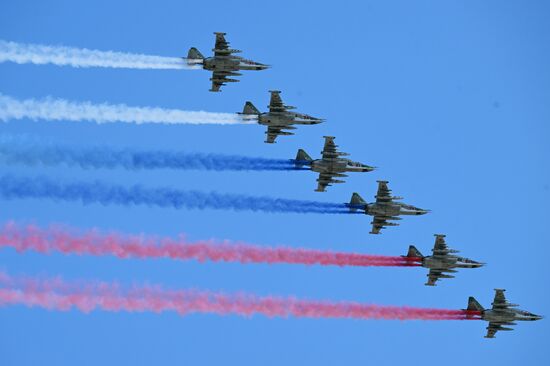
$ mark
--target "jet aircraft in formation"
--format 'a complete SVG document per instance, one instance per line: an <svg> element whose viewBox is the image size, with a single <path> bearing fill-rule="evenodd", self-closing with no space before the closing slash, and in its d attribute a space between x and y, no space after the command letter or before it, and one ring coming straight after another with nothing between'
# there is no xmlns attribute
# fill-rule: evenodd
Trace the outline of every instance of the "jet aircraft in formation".
<svg viewBox="0 0 550 366"><path fill-rule="evenodd" d="M506 299L504 293L505 289L495 289L495 295L491 309L484 309L474 297L469 297L467 311L479 312L482 320L488 321L487 332L484 338L495 338L496 331L510 331L514 329L508 326L516 325L515 321L533 321L542 319L543 317L526 311L514 308L520 305L509 303Z"/></svg>
<svg viewBox="0 0 550 366"><path fill-rule="evenodd" d="M373 216L372 227L371 234L379 234L380 230L388 226L398 226L398 223L388 222L389 221L401 220L400 215L422 215L428 213L430 210L423 209L397 201L403 198L401 197L391 196L391 191L387 185L388 181L378 181L378 190L376 196L376 202L372 203L368 203L357 193L353 193L350 203L346 205L352 210L350 211L363 210L365 214Z"/></svg>
<svg viewBox="0 0 550 366"><path fill-rule="evenodd" d="M193 46L189 51L186 61L191 65L201 65L205 69L213 72L211 79L212 85L210 91L219 92L221 87L227 83L240 81L229 77L242 75L237 71L244 70L264 70L270 66L233 55L242 51L229 48L229 43L225 39L225 33L215 31L216 39L213 56L206 58ZM344 158L349 154L338 151L333 136L324 136L325 142L321 159L313 160L303 149L299 149L295 161L297 167L309 166L311 170L319 173L317 191L323 192L334 183L343 183L343 181L334 178L347 177L346 172L368 172L374 170L373 167ZM294 130L296 124L317 124L323 122L323 119L290 111L296 107L285 105L280 96L280 91L272 90L268 112L262 113L248 100L241 114L246 119L257 119L259 124L267 126L265 143L274 143L278 135L294 135L286 130ZM397 201L403 198L391 196L391 191L387 185L388 181L378 181L378 189L375 203L366 203L358 193L354 193L348 206L351 211L363 210L365 214L373 216L371 234L379 234L380 230L388 226L398 226L398 224L390 221L401 220L400 215L423 215L430 211ZM415 246L411 245L405 258L418 263L429 270L426 285L433 287L440 278L454 278L455 268L478 268L485 264L454 255L458 251L448 248L445 242L445 235L437 234L431 256L423 256ZM519 309L514 309L517 305L509 303L505 298L503 289L495 289L496 293L491 309L484 309L473 297L469 298L467 311L475 313L488 322L486 338L494 338L498 330L512 330L509 325L515 325L514 321L532 321L541 319L541 316Z"/></svg>
<svg viewBox="0 0 550 366"><path fill-rule="evenodd" d="M186 61L191 65L202 65L203 69L208 70L213 72L211 79L212 85L210 91L219 93L221 86L228 82L238 82L239 80L227 77L240 76L239 70L263 70L269 68L269 66L234 55L243 51L229 48L229 43L225 39L226 33L220 32L213 32L216 36L215 46L212 50L215 56L205 58L197 48L193 47L189 49Z"/></svg>
<svg viewBox="0 0 550 366"><path fill-rule="evenodd" d="M269 106L269 112L262 113L249 101L246 102L242 113L238 113L247 118L257 118L259 124L267 126L266 137L266 143L274 143L277 135L293 135L293 133L282 130L292 130L297 128L292 126L298 124L309 125L318 124L324 121L323 119L310 116L310 115L289 111L296 108L295 107L284 104L280 96L280 91L274 90L270 90L271 96Z"/></svg>
<svg viewBox="0 0 550 366"><path fill-rule="evenodd" d="M346 172L370 172L376 168L345 158L341 156L348 156L348 153L338 151L337 146L334 142L335 137L331 136L324 136L325 141L321 159L313 160L303 149L299 149L295 161L295 166L300 167L309 166L312 171L319 173L318 182L317 192L324 192L327 186L330 186L334 183L344 183L343 180L334 179L334 177L347 177Z"/></svg>
<svg viewBox="0 0 550 366"><path fill-rule="evenodd" d="M402 257L421 263L422 267L429 268L428 279L425 285L434 286L439 279L444 278L454 278L454 276L445 273L453 273L457 272L454 268L478 268L484 265L486 263L477 262L470 259L457 256L452 253L458 253L458 250L449 249L445 241L445 235L439 234L435 234L436 237L434 247L432 250L433 254L430 256L423 256L417 248L413 245L409 246L408 254Z"/></svg>

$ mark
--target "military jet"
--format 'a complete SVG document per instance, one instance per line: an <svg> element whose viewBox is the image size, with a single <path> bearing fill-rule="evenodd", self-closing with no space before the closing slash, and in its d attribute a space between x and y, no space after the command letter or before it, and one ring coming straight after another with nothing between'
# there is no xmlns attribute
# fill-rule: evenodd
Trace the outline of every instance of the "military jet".
<svg viewBox="0 0 550 366"><path fill-rule="evenodd" d="M362 199L358 193L353 193L350 203L347 205L352 212L358 210L364 210L364 214L375 216L371 223L373 226L369 234L379 234L380 230L388 226L398 226L398 223L388 222L402 219L398 215L422 215L428 213L429 210L422 209L396 201L402 199L402 197L391 196L391 191L387 185L388 181L378 181L378 190L376 196L376 202L372 203L368 203Z"/></svg>
<svg viewBox="0 0 550 366"><path fill-rule="evenodd" d="M300 124L308 125L322 123L325 120L300 113L291 112L295 107L284 104L280 96L280 91L274 90L270 90L271 96L269 106L269 112L262 113L249 101L246 102L242 113L238 113L243 115L245 119L252 118L257 118L259 124L267 126L266 137L266 143L274 143L277 135L293 135L293 133L282 130L293 130L297 128L291 125Z"/></svg>
<svg viewBox="0 0 550 366"><path fill-rule="evenodd" d="M212 82L211 92L219 92L221 87L229 82L238 82L239 80L227 77L242 75L236 71L243 70L263 70L269 68L269 66L233 55L242 51L229 48L229 43L225 39L226 33L220 32L213 32L216 36L215 46L213 50L215 56L206 58L199 52L197 48L193 47L189 49L186 61L191 65L202 65L203 69L213 71L213 75L210 79Z"/></svg>
<svg viewBox="0 0 550 366"><path fill-rule="evenodd" d="M348 177L344 172L370 172L376 168L341 157L350 155L348 153L336 151L338 146L334 143L335 136L324 136L325 141L321 159L313 160L303 149L299 149L295 161L296 167L301 168L308 165L312 171L319 173L318 183L317 192L324 192L327 186L331 186L334 183L344 183L343 180L334 179L334 177Z"/></svg>
<svg viewBox="0 0 550 366"><path fill-rule="evenodd" d="M543 318L543 317L526 311L513 308L520 305L512 304L507 301L504 294L505 289L495 289L495 295L491 309L484 309L474 297L469 297L467 311L475 312L479 312L482 320L488 321L487 332L484 338L495 338L496 331L510 331L514 329L506 326L516 325L515 321L535 321Z"/></svg>
<svg viewBox="0 0 550 366"><path fill-rule="evenodd" d="M430 286L435 286L436 282L441 278L454 278L454 276L445 273L453 273L458 272L453 268L477 268L483 266L484 263L477 262L470 259L457 256L451 253L458 253L458 250L449 249L445 242L445 235L439 234L435 234L436 240L432 250L433 254L430 256L423 256L415 246L411 245L406 256L402 256L409 260L421 263L422 267L429 268L428 279L425 285Z"/></svg>

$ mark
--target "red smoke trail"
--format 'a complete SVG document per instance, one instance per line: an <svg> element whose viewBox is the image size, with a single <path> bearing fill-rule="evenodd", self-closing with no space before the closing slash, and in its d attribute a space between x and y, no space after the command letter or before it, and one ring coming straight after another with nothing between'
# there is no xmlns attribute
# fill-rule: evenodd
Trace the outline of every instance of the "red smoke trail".
<svg viewBox="0 0 550 366"><path fill-rule="evenodd" d="M244 316L260 314L270 317L344 318L365 319L424 320L458 320L479 319L479 312L469 312L462 310L454 310L372 305L353 302L339 302L304 300L288 297L261 297L244 294L229 294L190 290L165 290L158 286L136 287L125 289L116 284L81 282L66 283L61 279L12 278L5 274L0 274L0 305L17 305L36 306L54 310L66 311L75 308L86 313L96 309L108 311L124 311L135 312L152 311L156 312L175 311L181 315L193 313L212 313L221 315L234 314Z"/></svg>
<svg viewBox="0 0 550 366"><path fill-rule="evenodd" d="M67 254L112 255L122 258L134 257L139 258L167 258L185 260L238 262L243 263L285 263L289 264L353 266L419 266L418 258L407 258L399 256L380 256L315 250L283 247L275 248L256 246L251 244L208 241L187 242L182 236L178 239L123 235L117 234L103 234L94 230L82 233L59 227L51 227L44 229L31 225L22 227L14 223L7 223L0 231L0 247L12 247L19 251L35 250L41 253L56 251Z"/></svg>

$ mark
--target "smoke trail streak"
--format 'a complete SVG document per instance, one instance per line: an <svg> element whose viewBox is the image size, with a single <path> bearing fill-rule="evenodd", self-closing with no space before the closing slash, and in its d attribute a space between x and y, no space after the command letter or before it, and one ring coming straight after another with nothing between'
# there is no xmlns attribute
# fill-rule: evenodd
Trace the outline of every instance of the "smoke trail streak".
<svg viewBox="0 0 550 366"><path fill-rule="evenodd" d="M78 166L82 168L122 168L131 170L144 169L210 170L220 171L227 170L243 171L248 170L310 170L306 168L296 167L292 159L274 159L216 154L186 153L181 152L126 149L116 149L109 147L93 147L85 148L42 144L38 145L22 141L14 142L0 137L0 162L5 164L44 165L56 165L65 164L71 166Z"/></svg>
<svg viewBox="0 0 550 366"><path fill-rule="evenodd" d="M69 66L81 68L93 67L114 68L147 69L200 69L202 66L189 65L184 58L172 57L167 57L148 55L74 48L73 47L40 45L36 44L22 44L8 41L0 40L0 62L10 61L19 64L23 64L30 63L39 65L48 64L53 64L59 66Z"/></svg>
<svg viewBox="0 0 550 366"><path fill-rule="evenodd" d="M138 236L122 235L114 233L104 234L95 230L80 233L76 230L58 226L53 226L43 229L34 225L22 226L10 221L0 229L0 247L11 247L20 252L32 250L42 253L59 252L66 254L91 255L101 256L110 255L120 258L166 258L182 260L215 261L249 263L279 263L313 265L362 266L420 266L414 259L398 256L388 256L359 254L284 247L272 248L237 242L207 240L191 242L181 236L177 239L146 236Z"/></svg>
<svg viewBox="0 0 550 366"><path fill-rule="evenodd" d="M193 290L166 290L159 286L151 286L124 288L117 284L101 282L66 282L60 278L45 279L29 278L13 278L6 274L0 274L0 305L25 305L30 307L37 306L52 310L68 311L74 308L86 313L94 310L139 312L148 311L160 312L175 311L182 316L194 313L212 313L220 315L234 314L248 317L258 313L268 317L327 318L418 320L458 320L479 319L479 312L456 310L374 305L354 302L341 302L306 300L289 297L262 297L242 293L230 294Z"/></svg>
<svg viewBox="0 0 550 366"><path fill-rule="evenodd" d="M334 214L343 213L350 214L345 204L337 204L313 201L282 199L210 192L188 191L165 188L145 188L139 185L135 185L128 188L123 186L106 184L101 182L80 182L64 184L43 177L31 178L19 178L6 175L0 177L0 196L6 198L44 198L67 201L79 201L85 204L92 203L130 205L151 205L161 207L196 209L226 209L271 212L316 213L330 213Z"/></svg>
<svg viewBox="0 0 550 366"><path fill-rule="evenodd" d="M64 121L78 122L85 121L91 121L99 124L119 122L141 124L148 123L171 124L256 124L258 121L241 119L238 114L228 113L219 113L200 111L188 111L176 109L168 109L152 107L133 107L122 104L93 104L89 102L73 102L62 99L45 98L40 100L32 99L18 100L0 93L0 121L4 121L22 119Z"/></svg>

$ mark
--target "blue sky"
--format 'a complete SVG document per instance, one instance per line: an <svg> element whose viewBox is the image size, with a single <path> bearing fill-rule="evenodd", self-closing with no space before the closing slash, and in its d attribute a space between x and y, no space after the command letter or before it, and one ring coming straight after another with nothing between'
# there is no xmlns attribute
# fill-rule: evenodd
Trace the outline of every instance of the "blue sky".
<svg viewBox="0 0 550 366"><path fill-rule="evenodd" d="M346 203L354 191L369 199L375 194L376 179L389 179L391 188L407 202L433 210L428 216L404 218L399 228L389 228L380 236L368 235L370 218L359 215L280 214L87 205L39 200L0 200L0 222L12 219L45 225L52 222L126 232L173 235L184 232L192 239L226 238L268 245L286 245L393 255L405 254L409 243L428 254L435 233L446 233L449 244L468 257L489 263L482 269L460 271L455 279L443 280L437 288L423 286L426 270L414 268L333 268L127 260L0 251L0 266L11 273L60 274L67 278L91 278L128 283L160 283L177 288L192 287L322 299L353 300L381 304L463 309L470 294L489 307L495 286L506 288L508 299L538 314L550 314L548 284L550 178L549 174L550 60L549 4L542 1L388 1L340 2L332 6L295 2L197 2L17 1L0 5L0 38L11 41L72 46L170 56L184 56L191 45L210 55L214 31L228 32L227 39L247 57L274 66L266 72L249 72L217 94L209 93L209 75L203 71L159 71L70 68L66 67L0 64L1 93L20 98L51 96L77 100L224 112L240 111L247 99L264 111L270 89L281 89L284 101L306 113L328 119L323 125L299 127L296 136L281 137L276 145L265 145L262 126L171 126L15 121L0 124L0 133L25 135L53 142L222 153L292 159L300 147L317 158L323 135L334 135L341 148L356 159L381 168L373 173L350 176L345 184L332 187L324 194L313 192L316 177L310 172L231 172L83 170L77 168L0 166L2 172L23 176L59 177L69 181L98 179L116 184L158 186ZM484 339L484 322L426 322L245 318L235 316L154 314L56 312L15 306L0 309L0 360L9 365L150 363L360 365L406 362L455 365L473 362L547 364L546 339L549 329L548 320L517 324L515 332L502 333L493 341Z"/></svg>

